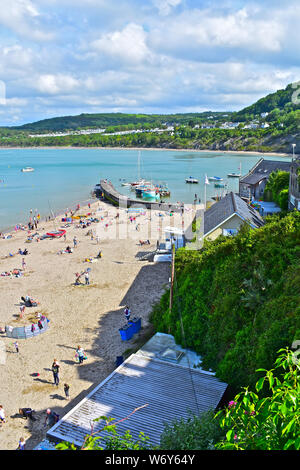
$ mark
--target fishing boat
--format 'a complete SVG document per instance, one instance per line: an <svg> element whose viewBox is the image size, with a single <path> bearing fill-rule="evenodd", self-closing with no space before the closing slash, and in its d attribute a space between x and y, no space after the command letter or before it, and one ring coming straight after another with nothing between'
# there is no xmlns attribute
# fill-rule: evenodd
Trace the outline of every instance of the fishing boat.
<svg viewBox="0 0 300 470"><path fill-rule="evenodd" d="M220 182L218 181L223 181L223 178L216 176L212 176L207 178L211 181L215 181Z"/></svg>
<svg viewBox="0 0 300 470"><path fill-rule="evenodd" d="M149 185L150 186L146 186L142 191L142 197L145 198L155 198L159 197L159 194L156 189L155 186Z"/></svg>
<svg viewBox="0 0 300 470"><path fill-rule="evenodd" d="M199 183L198 179L194 178L191 176L185 179L186 183L193 184L197 184Z"/></svg>
<svg viewBox="0 0 300 470"><path fill-rule="evenodd" d="M238 178L242 176L241 173L241 165L240 163L239 169L239 173L237 173L233 172L228 174L227 176L230 177L234 178Z"/></svg>
<svg viewBox="0 0 300 470"><path fill-rule="evenodd" d="M157 185L156 188L157 193L161 196L164 197L170 196L170 191L167 185L165 184L159 184L161 185Z"/></svg>
<svg viewBox="0 0 300 470"><path fill-rule="evenodd" d="M34 171L34 168L30 167L24 167L26 168L22 168L21 171L22 172L30 172Z"/></svg>

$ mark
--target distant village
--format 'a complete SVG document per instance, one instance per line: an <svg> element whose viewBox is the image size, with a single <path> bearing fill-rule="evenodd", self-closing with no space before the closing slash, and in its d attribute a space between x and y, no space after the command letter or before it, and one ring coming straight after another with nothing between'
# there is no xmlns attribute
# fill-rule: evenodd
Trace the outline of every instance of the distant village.
<svg viewBox="0 0 300 470"><path fill-rule="evenodd" d="M72 135L86 135L93 134L114 135L123 135L139 133L156 133L169 132L172 136L177 126L185 127L183 124L169 123L164 123L162 128L144 129L135 129L112 132L106 132L106 128L88 129L58 132L54 132L39 134L31 134L28 136L32 138L43 137L58 137ZM215 119L215 115L208 116L207 119L211 121L200 124L196 124L192 127L195 129L237 129L265 129L270 127L269 123L265 121L269 113L265 112L260 114L260 119L255 119L246 123L244 122L218 122L216 119L213 123L211 120ZM221 116L223 118L229 116L225 114ZM279 126L283 127L282 122Z"/></svg>

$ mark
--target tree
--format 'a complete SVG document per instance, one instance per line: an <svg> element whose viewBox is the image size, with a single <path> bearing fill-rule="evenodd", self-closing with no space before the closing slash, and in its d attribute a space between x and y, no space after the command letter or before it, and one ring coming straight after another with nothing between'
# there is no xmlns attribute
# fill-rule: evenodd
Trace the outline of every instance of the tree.
<svg viewBox="0 0 300 470"><path fill-rule="evenodd" d="M116 425L129 418L133 414L148 405L144 405L137 408L128 416L120 420L116 423L112 425L113 418L102 416L93 420L93 422L103 421L105 423L101 429L94 433L94 425L92 425L91 433L86 436L80 450L149 450L155 448L149 444L149 438L141 431L138 439L134 439L128 429L122 436L117 432ZM56 450L77 450L77 447L72 443L64 441L56 445ZM104 436L103 433L109 434ZM98 436L95 436L96 432Z"/></svg>
<svg viewBox="0 0 300 470"><path fill-rule="evenodd" d="M264 377L260 378L256 384L256 392L251 392L247 387L230 402L226 409L219 411L216 415L216 419L221 418L220 425L222 429L229 429L226 433L226 438L216 444L216 449L228 450L300 450L300 437L299 433L300 425L300 367L296 354L286 348L278 351L279 355L275 362L275 368L268 371L264 369L257 369L265 373ZM269 388L269 395L265 397L258 396L265 385ZM278 369L283 369L282 377L277 377Z"/></svg>

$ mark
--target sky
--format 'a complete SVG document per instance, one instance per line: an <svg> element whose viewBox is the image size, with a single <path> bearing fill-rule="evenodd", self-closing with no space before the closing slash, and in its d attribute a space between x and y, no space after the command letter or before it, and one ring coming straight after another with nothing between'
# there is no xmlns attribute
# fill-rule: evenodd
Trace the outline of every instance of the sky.
<svg viewBox="0 0 300 470"><path fill-rule="evenodd" d="M235 111L251 104L259 98L300 80L300 0L279 1L271 0L104 0L0 0L0 126L11 126L53 117L86 113L113 112L159 114L211 111Z"/></svg>

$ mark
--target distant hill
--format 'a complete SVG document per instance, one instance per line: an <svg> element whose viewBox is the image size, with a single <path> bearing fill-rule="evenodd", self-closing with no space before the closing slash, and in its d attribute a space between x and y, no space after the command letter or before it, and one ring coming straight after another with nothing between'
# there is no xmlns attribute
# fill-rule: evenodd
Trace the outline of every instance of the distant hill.
<svg viewBox="0 0 300 470"><path fill-rule="evenodd" d="M292 96L295 91L295 88L293 88L293 84L289 84L285 89L279 90L264 97L260 99L255 103L243 109L239 112L233 113L232 118L237 121L241 121L248 120L263 113L283 114L291 112L300 109L300 105L292 102Z"/></svg>
<svg viewBox="0 0 300 470"><path fill-rule="evenodd" d="M141 114L109 113L89 114L85 113L74 116L68 116L56 117L26 124L21 126L17 126L6 128L13 131L17 131L41 133L103 128L114 126L133 126L132 128L153 127L165 124L195 125L213 118L214 121L238 121L242 122L247 121L259 116L263 113L269 113L268 121L276 120L280 116L284 116L289 113L300 109L300 105L292 102L292 96L295 90L293 84L289 84L285 89L279 90L260 99L253 104L237 112L216 112L210 111L199 113L157 114Z"/></svg>
<svg viewBox="0 0 300 470"><path fill-rule="evenodd" d="M175 122L181 124L188 123L195 120L200 122L212 115L217 117L222 115L225 113L209 112L197 113L169 114L168 115L160 114L136 114L114 113L86 114L82 114L75 116L66 116L47 119L19 126L9 128L21 131L40 132L67 131L83 129L104 128L111 126L115 126L130 125L137 126L149 124L150 125Z"/></svg>

